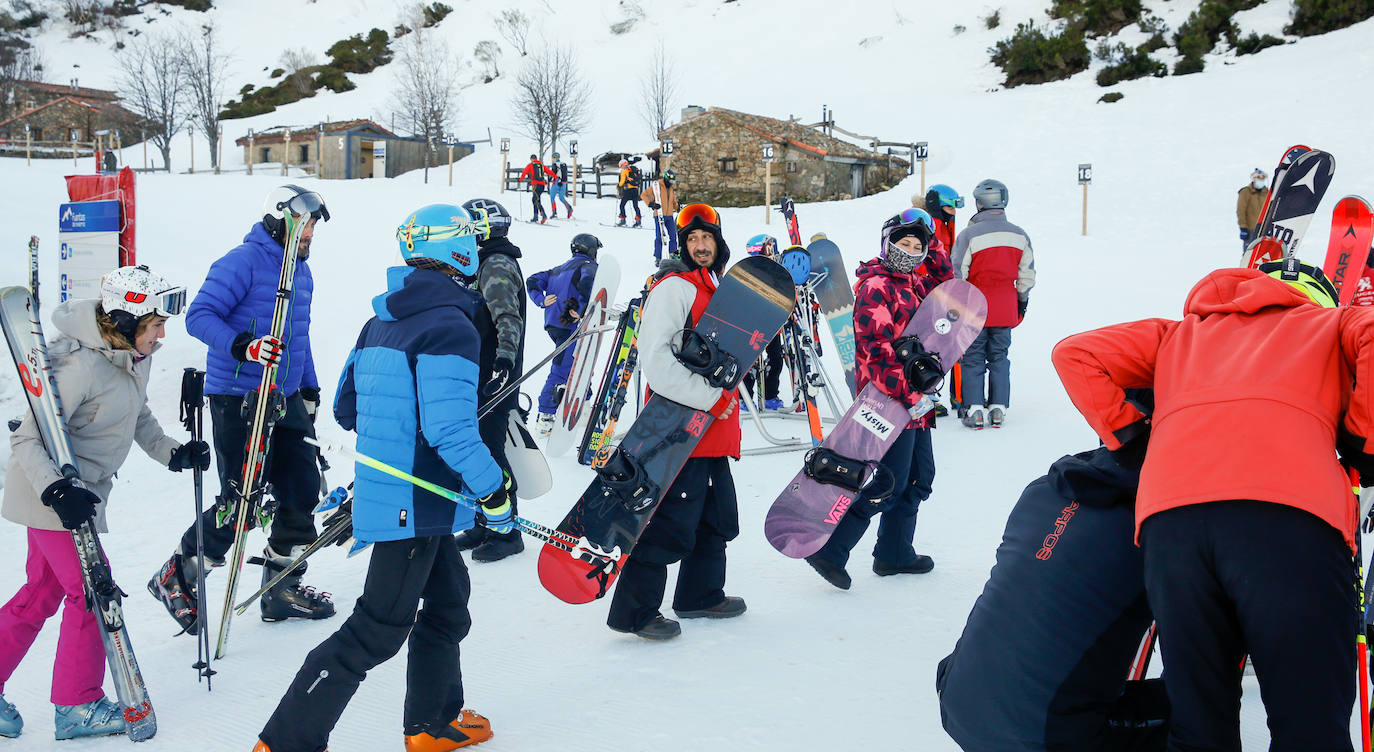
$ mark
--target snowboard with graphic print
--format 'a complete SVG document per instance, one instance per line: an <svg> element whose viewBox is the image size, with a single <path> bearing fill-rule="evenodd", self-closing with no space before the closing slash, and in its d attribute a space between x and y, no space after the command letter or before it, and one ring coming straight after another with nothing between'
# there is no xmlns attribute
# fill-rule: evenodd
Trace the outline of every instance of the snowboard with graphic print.
<svg viewBox="0 0 1374 752"><path fill-rule="evenodd" d="M791 558L804 558L820 550L848 510L864 493L843 485L821 482L814 477L812 461L821 461L823 454L811 453L804 466L785 487L768 512L764 525L765 537L778 551ZM983 328L988 306L982 293L973 285L957 278L938 285L922 302L900 336L916 336L926 350L939 356L942 372L946 372L956 363ZM836 423L821 446L847 459L867 463L878 463L913 417L904 404L885 395L872 382L865 386L847 412ZM854 483L868 490L879 472L870 464L863 478L855 478ZM934 402L927 395L920 405L927 411L933 408Z"/></svg>
<svg viewBox="0 0 1374 752"><path fill-rule="evenodd" d="M593 480L557 528L559 532L579 541L575 549L586 553L582 558L547 544L542 548L536 568L542 585L559 599L572 604L588 603L605 595L657 506L713 421L712 415L654 394L618 445L600 448ZM732 390L791 315L795 305L795 288L787 271L769 258L750 256L735 264L721 281L694 329L726 356L733 358L737 366L726 388Z"/></svg>

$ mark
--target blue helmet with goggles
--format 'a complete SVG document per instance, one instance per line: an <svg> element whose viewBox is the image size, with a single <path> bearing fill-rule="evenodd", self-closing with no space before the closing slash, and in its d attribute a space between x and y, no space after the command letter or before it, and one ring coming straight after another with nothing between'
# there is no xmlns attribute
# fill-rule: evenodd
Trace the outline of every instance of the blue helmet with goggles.
<svg viewBox="0 0 1374 752"><path fill-rule="evenodd" d="M408 265L470 276L476 275L478 266L477 239L486 231L464 208L453 204L438 203L424 206L412 212L398 229L396 235L400 253Z"/></svg>

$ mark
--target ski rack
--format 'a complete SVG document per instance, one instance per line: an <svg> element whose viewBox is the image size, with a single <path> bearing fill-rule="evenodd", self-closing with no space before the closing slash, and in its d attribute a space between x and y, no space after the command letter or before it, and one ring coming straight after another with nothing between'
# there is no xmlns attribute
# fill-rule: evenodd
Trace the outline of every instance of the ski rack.
<svg viewBox="0 0 1374 752"><path fill-rule="evenodd" d="M748 407L748 411L763 438L775 446L746 449L741 449L740 456L749 456L765 454L781 453L813 448L813 445L809 437L805 438L780 439L772 435L765 427L758 412L757 406L747 390L740 389L739 395L741 403Z"/></svg>

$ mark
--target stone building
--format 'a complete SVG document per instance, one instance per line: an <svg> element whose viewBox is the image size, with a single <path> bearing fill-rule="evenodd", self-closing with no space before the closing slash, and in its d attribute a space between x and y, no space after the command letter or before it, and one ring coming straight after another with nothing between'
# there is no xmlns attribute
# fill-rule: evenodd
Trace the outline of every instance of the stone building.
<svg viewBox="0 0 1374 752"><path fill-rule="evenodd" d="M21 148L26 141L25 126L29 127L28 136L35 145L34 156L43 156L47 151L42 145L53 145L55 156L69 156L69 152L62 152L59 144L93 141L97 131L120 131L121 141L129 143L139 142L144 120L120 105L118 95L111 91L30 81L11 81L6 83L0 98L0 138L13 148Z"/></svg>
<svg viewBox="0 0 1374 752"><path fill-rule="evenodd" d="M307 170L324 179L346 179L396 176L415 169L424 168L428 153L431 168L448 163L448 144L437 144L433 151L427 149L423 138L399 136L368 119L328 122L307 127L279 127L237 138L235 143L244 149L245 164L279 164L287 160L291 166ZM459 142L454 145L453 156L455 161L475 151L474 144Z"/></svg>
<svg viewBox="0 0 1374 752"><path fill-rule="evenodd" d="M909 174L908 161L863 148L796 121L787 121L720 108L684 108L681 121L659 133L660 140L672 140L675 146L670 160L684 201L702 201L723 206L750 206L764 203L765 165L762 158L764 145L774 146L774 158L771 168L772 200L787 196L802 202L854 198L890 188Z"/></svg>

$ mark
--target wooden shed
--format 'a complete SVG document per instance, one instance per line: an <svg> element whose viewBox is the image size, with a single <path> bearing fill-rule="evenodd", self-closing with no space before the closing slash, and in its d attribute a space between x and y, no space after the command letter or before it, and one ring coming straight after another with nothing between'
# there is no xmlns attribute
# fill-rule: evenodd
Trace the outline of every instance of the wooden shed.
<svg viewBox="0 0 1374 752"><path fill-rule="evenodd" d="M431 168L448 162L448 144L438 144L431 153L423 138L399 136L367 118L323 123L306 127L282 126L238 138L235 143L244 149L245 164L281 163L287 161L289 165L317 173L322 179L347 179L397 176L426 166L427 155ZM453 158L457 160L474 152L475 145L458 141L454 146Z"/></svg>

